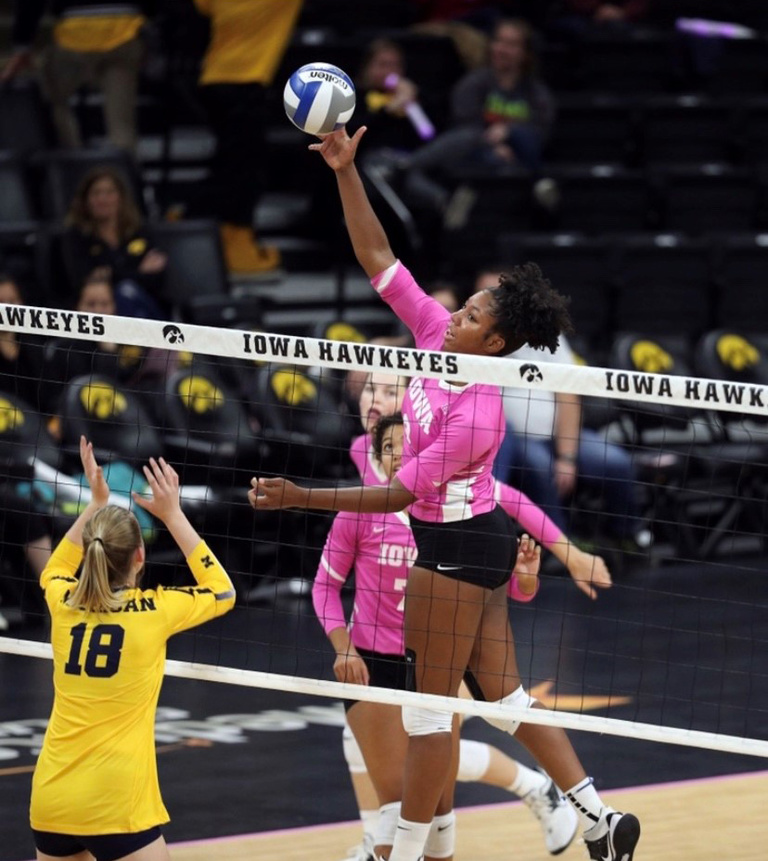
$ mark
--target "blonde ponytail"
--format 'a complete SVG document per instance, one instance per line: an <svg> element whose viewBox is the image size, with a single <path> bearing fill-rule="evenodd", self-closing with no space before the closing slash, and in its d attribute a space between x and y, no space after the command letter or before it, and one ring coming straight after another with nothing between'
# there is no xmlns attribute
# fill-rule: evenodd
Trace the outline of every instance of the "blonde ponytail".
<svg viewBox="0 0 768 861"><path fill-rule="evenodd" d="M83 531L84 557L78 584L66 603L70 606L82 608L89 612L118 610L122 604L122 597L112 590L126 583L133 564L135 551L141 544L140 528L134 515L125 509L111 505L100 510L88 521Z"/></svg>

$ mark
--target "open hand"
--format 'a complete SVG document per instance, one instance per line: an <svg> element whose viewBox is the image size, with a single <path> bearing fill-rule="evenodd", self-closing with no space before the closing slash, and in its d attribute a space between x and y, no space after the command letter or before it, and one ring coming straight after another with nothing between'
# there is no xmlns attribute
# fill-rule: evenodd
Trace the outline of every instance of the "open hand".
<svg viewBox="0 0 768 861"><path fill-rule="evenodd" d="M603 558L581 551L574 547L570 550L567 562L567 568L577 587L592 599L597 599L598 595L597 589L606 589L612 587L612 580L610 572Z"/></svg>
<svg viewBox="0 0 768 861"><path fill-rule="evenodd" d="M135 492L131 493L133 500L136 504L164 522L180 510L179 483L178 474L162 457L157 460L150 458L150 463L142 468L152 494L152 498L148 499Z"/></svg>
<svg viewBox="0 0 768 861"><path fill-rule="evenodd" d="M295 507L306 507L307 491L284 478L255 478L251 479L252 488L248 493L248 498L252 507L257 510L271 510Z"/></svg>
<svg viewBox="0 0 768 861"><path fill-rule="evenodd" d="M101 467L97 464L93 450L93 444L81 435L80 440L80 456L82 467L91 491L93 503L100 507L106 506L109 499L110 491Z"/></svg>
<svg viewBox="0 0 768 861"><path fill-rule="evenodd" d="M528 534L524 534L519 538L517 555L513 573L517 580L520 591L526 595L532 595L538 590L538 578L541 560L541 548Z"/></svg>
<svg viewBox="0 0 768 861"><path fill-rule="evenodd" d="M326 162L335 172L347 168L353 163L359 142L366 131L366 127L362 126L355 133L351 139L348 135L344 127L329 134L320 136L321 143L310 144L309 149L320 153Z"/></svg>

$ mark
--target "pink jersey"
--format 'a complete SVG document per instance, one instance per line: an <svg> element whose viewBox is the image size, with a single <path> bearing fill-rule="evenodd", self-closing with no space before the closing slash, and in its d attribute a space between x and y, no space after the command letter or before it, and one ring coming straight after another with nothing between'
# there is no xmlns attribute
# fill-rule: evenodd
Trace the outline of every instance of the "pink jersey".
<svg viewBox="0 0 768 861"><path fill-rule="evenodd" d="M482 384L453 385L441 380L414 377L409 386L403 406L405 440L402 466L396 477L416 498L410 509L413 516L421 520L433 522L451 522L463 520L491 511L496 505L492 472L493 463L504 434L505 422L500 388ZM413 334L417 349L442 350L446 331L450 321L450 313L420 289L408 270L399 261L372 280L373 285Z"/></svg>
<svg viewBox="0 0 768 861"><path fill-rule="evenodd" d="M335 518L325 544L312 592L315 611L326 633L347 625L341 599L341 590L353 568L355 573L355 588L354 607L350 623L350 633L353 644L357 647L385 654L403 655L403 618L406 583L409 569L415 560L417 552L407 517L403 512L364 514L340 512Z"/></svg>
<svg viewBox="0 0 768 861"><path fill-rule="evenodd" d="M388 479L381 466L376 459L370 434L362 434L353 440L350 446L350 458L357 469L363 485L378 486L383 486L389 483Z"/></svg>

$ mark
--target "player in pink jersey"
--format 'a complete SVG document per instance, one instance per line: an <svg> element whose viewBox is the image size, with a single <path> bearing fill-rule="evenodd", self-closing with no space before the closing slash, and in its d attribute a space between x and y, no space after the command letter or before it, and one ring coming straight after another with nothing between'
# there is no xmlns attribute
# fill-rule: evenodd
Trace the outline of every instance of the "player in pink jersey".
<svg viewBox="0 0 768 861"><path fill-rule="evenodd" d="M405 642L410 684L418 692L455 696L464 676L475 698L500 702L514 709L513 717L491 721L519 739L569 797L581 821L590 857L599 861L631 861L641 832L637 818L605 807L562 728L521 722L520 711L539 706L521 685L507 607L506 588L515 548L510 519L496 503L491 469L505 429L500 389L482 384L461 385L415 377L404 403L406 446L402 466L388 487L301 488L283 479L253 478L249 499L255 509L300 508L370 512L411 509L411 525L419 552L406 586ZM364 126L351 139L342 128L312 146L335 172L349 234L357 258L378 292L412 331L417 347L491 357L503 356L525 345L556 350L559 334L571 330L564 297L554 291L535 264L524 264L503 276L498 287L472 296L460 310L452 315L424 294L396 257L366 194L353 160ZM403 723L409 738L401 813L389 861L420 861L438 804L450 776L452 711L404 706ZM591 586L608 587L611 579L592 571Z"/></svg>
<svg viewBox="0 0 768 861"><path fill-rule="evenodd" d="M334 670L339 681L404 689L406 680L403 637L404 592L409 569L417 552L405 513L355 515L347 512L338 514L328 535L313 588L313 601L317 615L337 654ZM359 850L357 858L368 859L370 849L388 852L395 837L407 743L399 707L362 701L345 702L347 722L361 748L360 757L372 780L380 811L373 843ZM541 822L548 850L555 855L564 850L576 834L577 817L548 776L531 770L488 745L462 740L459 747L459 778L490 783L520 796ZM379 473L391 480L400 465L402 450L402 415L380 416L372 434L373 461ZM539 551L534 542L522 536L513 578L517 600L530 601L538 590ZM353 566L355 571L355 595L353 615L347 627L340 591ZM451 780L441 802L439 823L452 822L453 784ZM387 385L387 377L376 377Z"/></svg>

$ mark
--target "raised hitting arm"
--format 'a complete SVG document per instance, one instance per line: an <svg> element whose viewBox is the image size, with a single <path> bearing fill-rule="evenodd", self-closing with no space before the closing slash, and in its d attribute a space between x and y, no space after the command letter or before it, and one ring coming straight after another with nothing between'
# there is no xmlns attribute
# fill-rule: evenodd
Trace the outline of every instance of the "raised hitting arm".
<svg viewBox="0 0 768 861"><path fill-rule="evenodd" d="M385 232L371 205L354 161L358 143L367 129L363 126L350 138L344 128L322 137L322 143L310 145L310 149L319 152L336 174L346 225L356 257L369 278L373 278L393 264L396 260Z"/></svg>

